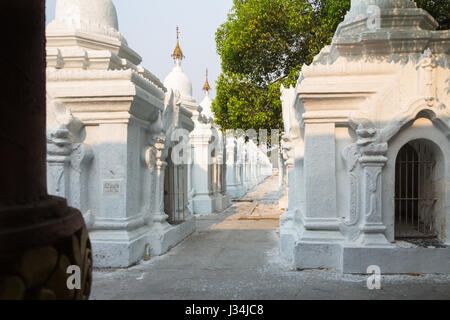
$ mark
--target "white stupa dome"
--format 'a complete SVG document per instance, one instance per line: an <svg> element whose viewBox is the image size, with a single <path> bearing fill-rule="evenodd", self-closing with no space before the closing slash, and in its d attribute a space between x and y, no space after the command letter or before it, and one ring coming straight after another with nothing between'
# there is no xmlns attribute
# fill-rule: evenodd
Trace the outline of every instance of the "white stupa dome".
<svg viewBox="0 0 450 320"><path fill-rule="evenodd" d="M208 94L206 94L200 105L202 108L202 114L209 118L214 118L214 115L212 111L211 104L212 106L212 101Z"/></svg>
<svg viewBox="0 0 450 320"><path fill-rule="evenodd" d="M181 60L177 60L175 65L173 69L164 80L164 85L167 89L171 89L175 91L178 90L182 96L187 97L192 97L192 84L189 78L183 71L181 67Z"/></svg>
<svg viewBox="0 0 450 320"><path fill-rule="evenodd" d="M80 30L101 34L124 40L118 31L119 31L117 12L112 0L57 0L56 4L54 20L49 24L48 28L60 29L60 28Z"/></svg>

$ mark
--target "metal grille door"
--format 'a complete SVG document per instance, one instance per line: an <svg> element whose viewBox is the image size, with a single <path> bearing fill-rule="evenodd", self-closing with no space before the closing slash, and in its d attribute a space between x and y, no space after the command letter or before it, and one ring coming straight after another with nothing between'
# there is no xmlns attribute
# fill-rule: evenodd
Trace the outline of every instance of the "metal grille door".
<svg viewBox="0 0 450 320"><path fill-rule="evenodd" d="M436 201L432 179L434 164L435 164L431 150L425 143L419 142L413 142L404 146L399 152L396 163L395 204L395 233L397 238L410 238L431 237L435 237L433 218L433 207Z"/></svg>
<svg viewBox="0 0 450 320"><path fill-rule="evenodd" d="M168 162L168 166L166 167L164 192L165 212L168 216L168 222L172 224L182 223L186 218L186 212L188 204L187 193L187 165L174 165L169 156Z"/></svg>

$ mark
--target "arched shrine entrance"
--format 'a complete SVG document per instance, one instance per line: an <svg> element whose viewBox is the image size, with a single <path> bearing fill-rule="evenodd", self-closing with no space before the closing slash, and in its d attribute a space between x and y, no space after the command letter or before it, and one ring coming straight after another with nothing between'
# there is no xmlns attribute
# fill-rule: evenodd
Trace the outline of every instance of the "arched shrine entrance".
<svg viewBox="0 0 450 320"><path fill-rule="evenodd" d="M442 214L439 205L441 190L441 184L443 177L442 167L439 147L426 139L420 139L409 142L402 147L398 154L396 162L395 187L395 238L432 238L437 237Z"/></svg>

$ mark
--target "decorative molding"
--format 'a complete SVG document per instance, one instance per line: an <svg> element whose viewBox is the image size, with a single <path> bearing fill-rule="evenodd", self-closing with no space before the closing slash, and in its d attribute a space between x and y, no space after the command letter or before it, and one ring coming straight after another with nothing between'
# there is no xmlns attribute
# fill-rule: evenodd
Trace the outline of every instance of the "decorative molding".
<svg viewBox="0 0 450 320"><path fill-rule="evenodd" d="M428 48L421 57L416 68L420 70L419 75L419 87L421 88L420 92L422 96L424 96L428 106L432 107L436 98L436 89L434 75L436 66L437 66L436 60L432 53L430 49Z"/></svg>
<svg viewBox="0 0 450 320"><path fill-rule="evenodd" d="M352 144L344 149L342 153L342 157L347 168L349 178L350 186L350 208L349 219L343 222L347 226L351 226L356 225L360 218L359 209L359 201L360 203L359 190L360 186L359 181L359 174L357 166L359 159L359 155L356 144Z"/></svg>

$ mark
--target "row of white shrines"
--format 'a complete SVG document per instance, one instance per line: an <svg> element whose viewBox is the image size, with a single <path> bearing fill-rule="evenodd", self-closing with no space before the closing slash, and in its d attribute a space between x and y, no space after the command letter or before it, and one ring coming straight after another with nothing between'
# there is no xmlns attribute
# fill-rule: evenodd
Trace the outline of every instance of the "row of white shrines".
<svg viewBox="0 0 450 320"><path fill-rule="evenodd" d="M127 267L141 260L145 254L162 255L196 230L195 215L222 212L231 205L231 200L243 197L245 193L271 175L273 170L264 148L250 140L246 142L243 137L224 135L213 122L208 82L205 83L205 98L200 105L193 99L191 82L181 68L183 55L178 42L173 55L175 66L163 83L149 71L140 66L142 58L128 46L124 37L119 33L116 9L111 0L57 0L55 18L47 27L47 146L48 187L50 194L67 198L69 204L82 212L89 230L94 254L94 265L98 267ZM187 162L173 161L182 152L190 154Z"/></svg>
<svg viewBox="0 0 450 320"><path fill-rule="evenodd" d="M331 44L323 49L310 66L304 66L296 88L282 88L284 130L281 181L285 181L285 195L279 203L287 209L280 222L280 254L297 269L328 268L348 273L366 273L369 267L378 266L382 273L450 273L450 30L435 31L438 25L434 18L410 0L352 0L350 10L338 28ZM67 197L70 204L83 212L90 231L96 266L126 267L141 259L148 244L152 255L161 254L194 231L194 214L218 212L230 205L230 196L237 198L272 173L272 165L263 150L250 141L223 136L212 122L209 95L199 106L192 97L192 85L181 69L182 52L178 44L173 54L176 65L163 84L148 71L139 66L141 59L128 45L118 30L116 11L111 0L57 0L56 17L47 28L48 53L47 85L49 98L48 113L49 142L48 166L50 193ZM188 130L194 164L178 166L170 162L175 145L170 137L178 129ZM211 163L205 162L212 142L218 144Z"/></svg>

